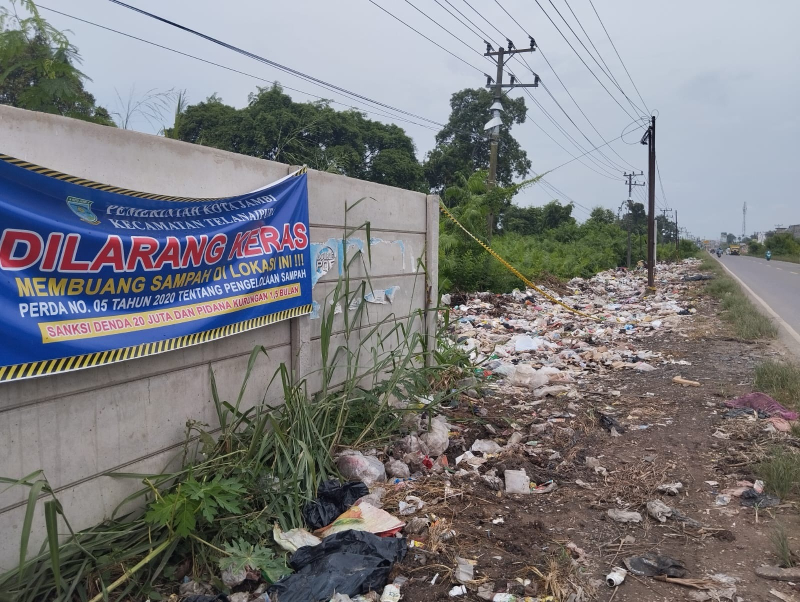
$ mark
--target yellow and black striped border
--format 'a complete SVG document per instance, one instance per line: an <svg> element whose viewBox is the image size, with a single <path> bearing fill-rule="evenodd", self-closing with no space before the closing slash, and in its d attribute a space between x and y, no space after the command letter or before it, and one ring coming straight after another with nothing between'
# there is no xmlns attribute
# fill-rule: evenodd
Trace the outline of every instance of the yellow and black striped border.
<svg viewBox="0 0 800 602"><path fill-rule="evenodd" d="M130 190L84 179L44 167L0 153L0 160L36 173L85 187L132 197L151 200L183 202L210 202L230 199L242 195L232 195L227 197L205 198L195 198L161 195ZM307 167L303 167L288 175L297 176L307 173Z"/></svg>
<svg viewBox="0 0 800 602"><path fill-rule="evenodd" d="M0 382L7 382L54 374L69 372L91 367L95 367L180 349L207 342L311 313L312 304L305 305L221 327L180 337L116 349L75 356L0 367Z"/></svg>

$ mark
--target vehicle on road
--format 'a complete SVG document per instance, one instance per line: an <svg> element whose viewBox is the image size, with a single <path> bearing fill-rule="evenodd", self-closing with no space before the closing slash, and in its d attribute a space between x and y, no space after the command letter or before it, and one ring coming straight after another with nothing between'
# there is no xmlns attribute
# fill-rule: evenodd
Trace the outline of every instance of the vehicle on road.
<svg viewBox="0 0 800 602"><path fill-rule="evenodd" d="M721 257L722 253L722 251L721 249L717 249L716 252L716 254L718 258Z"/></svg>
<svg viewBox="0 0 800 602"><path fill-rule="evenodd" d="M769 250L767 250L765 256L767 261L770 261L771 259L771 251Z"/></svg>
<svg viewBox="0 0 800 602"><path fill-rule="evenodd" d="M740 246L738 245L730 245L729 250L730 248L730 255L736 255L736 256L740 255Z"/></svg>

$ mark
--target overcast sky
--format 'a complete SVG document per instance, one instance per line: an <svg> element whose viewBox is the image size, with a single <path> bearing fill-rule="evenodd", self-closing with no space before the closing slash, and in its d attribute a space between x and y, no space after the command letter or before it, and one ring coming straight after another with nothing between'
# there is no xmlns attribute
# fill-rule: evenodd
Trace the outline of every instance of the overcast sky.
<svg viewBox="0 0 800 602"><path fill-rule="evenodd" d="M798 68L800 1L784 0L757 3L741 0L672 0L665 2L593 0L648 108L657 114L657 149L665 196L657 186L659 207L678 209L680 224L701 237L717 237L721 231L741 233L743 202L748 202L747 233L800 222L800 209L794 183L800 80ZM294 1L128 0L132 4L331 83L441 123L448 119L450 95L457 90L486 84L482 74L449 55L365 0ZM44 16L60 29L68 29L83 58L83 70L94 80L86 87L110 110L118 109L117 90L125 99L131 90L185 88L194 103L216 92L225 102L240 107L261 82L45 11ZM500 0L500 4L533 36L577 102L606 141L630 133L603 149L608 158L599 160L647 171L647 147L637 144L642 132L602 87L533 0ZM269 80L353 105L345 99L258 62L104 0L46 0L45 5ZM540 205L554 198L569 199L589 208L599 205L616 210L627 195L620 168L605 167L613 175L599 175L600 167L584 158L553 171L546 179L562 193L537 185L515 198L519 205ZM513 130L538 172L547 171L582 153L526 96L530 119ZM585 150L603 142L576 107L540 54L524 55L568 114L592 142L590 146L541 87L531 91L545 109ZM482 71L493 72L490 64L402 0L374 0ZM587 0L567 0L618 82L633 103L642 104ZM572 35L553 8L553 3L583 38L565 0L539 0L606 87L631 114L639 116ZM527 47L527 37L494 0L466 0L519 47ZM485 50L482 41L432 0L409 0L478 52ZM414 139L420 158L433 146L435 131L398 121ZM449 1L496 41L502 38L462 0ZM519 79L532 80L523 64L510 64ZM153 131L146 122L136 122L134 129ZM297 101L311 97L286 90ZM577 207L575 216L585 218L586 212ZM570 153L562 150L534 121Z"/></svg>

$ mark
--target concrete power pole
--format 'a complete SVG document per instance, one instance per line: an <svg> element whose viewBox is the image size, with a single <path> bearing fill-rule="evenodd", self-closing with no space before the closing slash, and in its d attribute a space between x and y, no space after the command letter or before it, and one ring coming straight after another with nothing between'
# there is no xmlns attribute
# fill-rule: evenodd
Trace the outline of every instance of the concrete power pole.
<svg viewBox="0 0 800 602"><path fill-rule="evenodd" d="M675 216L675 225L676 251L680 252L679 251L679 240L680 240L678 224L678 213L677 208L674 212ZM679 260L680 258L678 255L677 259Z"/></svg>
<svg viewBox="0 0 800 602"><path fill-rule="evenodd" d="M655 223L655 189L656 169L656 152L655 148L656 134L656 117L652 116L650 126L642 138L640 143L648 145L648 250L647 254L648 260L648 287L654 290L654 275L657 241Z"/></svg>
<svg viewBox="0 0 800 602"><path fill-rule="evenodd" d="M742 242L744 242L746 235L746 223L747 205L746 200L743 204L743 208L742 211L743 215L742 226L742 233L741 238Z"/></svg>
<svg viewBox="0 0 800 602"><path fill-rule="evenodd" d="M493 90L493 101L490 109L492 117L485 126L484 130L491 130L489 177L486 185L490 190L496 186L500 131L502 123L501 114L503 110L502 106L503 88L511 89L521 87L538 87L540 79L538 75L534 73L534 84L528 84L518 83L513 75L510 76L510 84L503 84L503 77L505 62L516 54L536 51L536 44L534 39L530 37L530 47L525 49L516 49L512 41L507 39L508 49L501 47L496 51L487 41L485 56L490 57L496 62L497 67L496 76L494 80L488 74L486 87ZM494 215L490 207L488 218L488 238L491 243L494 225Z"/></svg>
<svg viewBox="0 0 800 602"><path fill-rule="evenodd" d="M633 177L642 176L642 171L638 174L631 172L630 174L624 172L624 176L627 180L629 191L627 203L627 220L626 218L627 226L627 268L631 270L631 230L632 208L632 190L634 186L643 186L646 184L633 182Z"/></svg>

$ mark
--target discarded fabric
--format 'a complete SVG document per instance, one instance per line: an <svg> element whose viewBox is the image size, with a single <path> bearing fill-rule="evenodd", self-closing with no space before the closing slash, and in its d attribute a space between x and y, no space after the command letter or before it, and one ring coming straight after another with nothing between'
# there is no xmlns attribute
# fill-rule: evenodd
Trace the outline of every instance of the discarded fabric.
<svg viewBox="0 0 800 602"><path fill-rule="evenodd" d="M757 392L753 392L725 402L726 406L732 408L739 408L744 407L762 411L771 416L777 416L786 420L792 421L798 419L798 413L789 410L769 396L763 393Z"/></svg>

